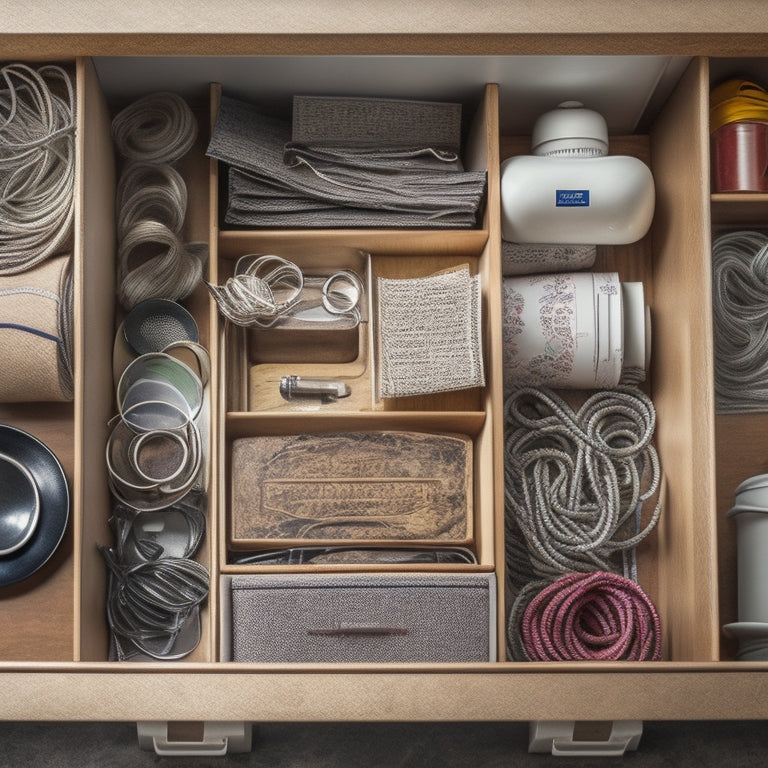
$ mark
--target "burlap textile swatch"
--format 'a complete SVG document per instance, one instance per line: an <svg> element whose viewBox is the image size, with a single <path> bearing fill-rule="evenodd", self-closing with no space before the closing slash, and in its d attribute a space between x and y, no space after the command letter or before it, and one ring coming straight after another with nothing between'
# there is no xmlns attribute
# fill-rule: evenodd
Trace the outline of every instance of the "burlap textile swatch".
<svg viewBox="0 0 768 768"><path fill-rule="evenodd" d="M377 278L378 391L382 398L429 394L484 386L485 381L482 348L480 280L465 267L424 277L404 279Z"/></svg>
<svg viewBox="0 0 768 768"><path fill-rule="evenodd" d="M0 402L68 401L73 398L72 361L72 304L73 296L70 256L56 256L29 270L13 275L0 276Z"/></svg>

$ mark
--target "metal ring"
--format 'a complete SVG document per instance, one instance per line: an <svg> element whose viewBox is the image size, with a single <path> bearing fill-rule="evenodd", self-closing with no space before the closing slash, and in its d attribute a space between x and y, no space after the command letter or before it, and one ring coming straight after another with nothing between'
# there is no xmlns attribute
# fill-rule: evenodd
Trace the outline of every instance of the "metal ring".
<svg viewBox="0 0 768 768"><path fill-rule="evenodd" d="M327 278L322 288L322 303L326 311L332 314L347 314L353 312L358 308L363 292L363 283L357 274L350 270L343 269L336 272Z"/></svg>
<svg viewBox="0 0 768 768"><path fill-rule="evenodd" d="M134 471L142 478L158 485L169 483L177 478L187 469L190 453L189 445L185 439L176 432L169 430L153 430L139 434L131 440L129 451L129 460ZM177 444L182 449L182 455L177 467L170 473L161 477L150 475L141 467L140 454L146 442L159 438L163 437Z"/></svg>

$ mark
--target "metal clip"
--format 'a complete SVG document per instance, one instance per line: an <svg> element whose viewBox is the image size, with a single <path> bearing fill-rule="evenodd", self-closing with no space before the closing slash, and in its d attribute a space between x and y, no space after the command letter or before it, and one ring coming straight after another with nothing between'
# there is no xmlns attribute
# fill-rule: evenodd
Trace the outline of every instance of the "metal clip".
<svg viewBox="0 0 768 768"><path fill-rule="evenodd" d="M340 398L349 396L351 392L350 388L343 382L338 380L305 378L294 375L281 377L279 388L281 396L286 400L290 401L297 397L318 397L324 402L333 402Z"/></svg>

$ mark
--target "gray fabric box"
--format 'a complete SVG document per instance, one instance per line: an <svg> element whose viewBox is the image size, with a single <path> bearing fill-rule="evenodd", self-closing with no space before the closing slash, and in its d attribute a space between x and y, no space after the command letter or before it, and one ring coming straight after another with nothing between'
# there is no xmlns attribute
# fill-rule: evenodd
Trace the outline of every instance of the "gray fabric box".
<svg viewBox="0 0 768 768"><path fill-rule="evenodd" d="M224 661L257 662L483 662L496 659L495 577L491 574L254 574L221 577L222 615L222 653Z"/></svg>

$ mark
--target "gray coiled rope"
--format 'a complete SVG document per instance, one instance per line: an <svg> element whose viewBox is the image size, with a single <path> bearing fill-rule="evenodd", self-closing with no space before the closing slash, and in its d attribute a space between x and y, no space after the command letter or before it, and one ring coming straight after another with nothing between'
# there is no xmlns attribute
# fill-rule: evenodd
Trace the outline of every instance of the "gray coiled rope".
<svg viewBox="0 0 768 768"><path fill-rule="evenodd" d="M576 412L550 390L521 387L505 400L505 482L507 561L511 566L510 579L519 583L536 578L552 578L568 572L623 571L625 576L635 579L634 547L652 531L661 515L660 497L645 527L641 527L642 504L656 495L662 478L658 455L651 442L655 427L655 409L650 399L637 388L603 389L592 394Z"/></svg>
<svg viewBox="0 0 768 768"><path fill-rule="evenodd" d="M191 110L185 100L177 94L169 92L158 92L143 97L135 101L119 112L112 121L112 135L118 152L129 161L141 161L159 164L165 163L172 164L182 158L192 148L197 136L197 123Z"/></svg>
<svg viewBox="0 0 768 768"><path fill-rule="evenodd" d="M716 407L722 412L768 411L768 233L746 230L725 233L714 239L712 250L714 347Z"/></svg>
<svg viewBox="0 0 768 768"><path fill-rule="evenodd" d="M23 64L10 64L0 68L0 76L3 82L0 86L0 274L17 274L64 250L71 242L74 213L75 149L75 93L71 77L62 67L47 64L36 69Z"/></svg>
<svg viewBox="0 0 768 768"><path fill-rule="evenodd" d="M177 301L190 295L201 281L208 252L206 243L185 243L181 235L187 210L187 188L179 172L172 166L190 150L197 137L197 123L190 107L182 97L174 93L159 92L138 99L117 114L112 121L112 136L117 150L128 162L121 175L117 194L118 216L118 297L124 308L129 310L141 301L152 298L162 298Z"/></svg>

